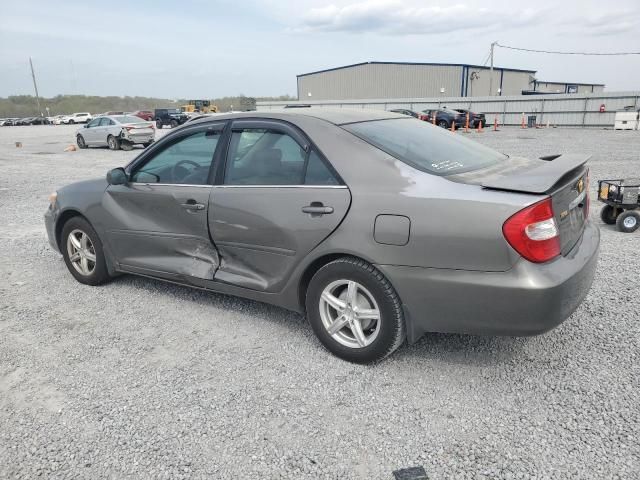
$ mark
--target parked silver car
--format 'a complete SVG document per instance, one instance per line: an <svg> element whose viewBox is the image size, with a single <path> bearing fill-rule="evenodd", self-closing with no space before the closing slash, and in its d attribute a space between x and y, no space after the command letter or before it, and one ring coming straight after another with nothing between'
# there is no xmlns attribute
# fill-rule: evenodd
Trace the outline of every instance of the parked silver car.
<svg viewBox="0 0 640 480"><path fill-rule="evenodd" d="M566 319L584 299L594 278L599 248L599 229L589 221L588 155L568 154L529 160L508 156L423 121L383 111L299 109L282 112L254 112L202 118L174 130L123 168L112 169L105 178L72 184L52 194L45 221L51 246L61 252L70 272L79 282L97 286L119 273L132 273L266 302L305 313L319 339L333 353L352 362L373 362L393 352L406 338L413 343L425 332L443 332L532 335L547 331Z"/></svg>
<svg viewBox="0 0 640 480"><path fill-rule="evenodd" d="M82 148L86 148L90 146L108 146L111 150L126 149L130 149L136 144L140 144L146 147L153 143L155 136L155 128L153 122L147 122L135 116L119 115L112 116L103 116L97 117L86 124L76 132L76 139L78 147Z"/></svg>

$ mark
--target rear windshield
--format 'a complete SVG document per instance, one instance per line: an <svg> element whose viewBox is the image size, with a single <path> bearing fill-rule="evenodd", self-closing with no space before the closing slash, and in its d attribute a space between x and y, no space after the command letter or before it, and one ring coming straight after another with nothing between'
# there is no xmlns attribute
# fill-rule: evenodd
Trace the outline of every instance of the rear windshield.
<svg viewBox="0 0 640 480"><path fill-rule="evenodd" d="M478 143L426 122L408 118L403 118L361 122L344 125L343 128L383 151L420 170L437 175L451 175L475 170L493 165L508 158L507 156Z"/></svg>
<svg viewBox="0 0 640 480"><path fill-rule="evenodd" d="M136 116L114 116L112 118L120 123L126 124L129 123L137 123L144 122L144 120Z"/></svg>

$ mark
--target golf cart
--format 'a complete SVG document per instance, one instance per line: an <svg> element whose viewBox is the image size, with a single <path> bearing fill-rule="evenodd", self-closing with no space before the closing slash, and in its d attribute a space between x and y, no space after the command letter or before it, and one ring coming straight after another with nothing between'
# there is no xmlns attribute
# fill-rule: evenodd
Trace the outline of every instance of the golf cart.
<svg viewBox="0 0 640 480"><path fill-rule="evenodd" d="M640 179L619 179L617 180L602 180L598 181L598 199L605 204L601 211L601 218L604 223L612 225L616 224L618 230L622 232L629 233L633 232L640 227L640 210L637 210L640 205Z"/></svg>

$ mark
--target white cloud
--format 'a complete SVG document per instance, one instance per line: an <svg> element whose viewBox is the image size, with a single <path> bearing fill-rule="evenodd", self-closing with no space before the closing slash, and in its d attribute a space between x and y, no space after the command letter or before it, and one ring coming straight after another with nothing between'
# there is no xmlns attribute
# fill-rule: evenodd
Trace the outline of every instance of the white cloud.
<svg viewBox="0 0 640 480"><path fill-rule="evenodd" d="M299 31L342 32L360 33L369 32L391 35L406 35L411 34L424 35L473 30L487 30L506 29L538 24L544 20L544 14L541 10L519 9L508 11L472 6L464 4L421 6L408 4L398 0L367 0L342 6L330 5L317 8L311 8L303 18Z"/></svg>

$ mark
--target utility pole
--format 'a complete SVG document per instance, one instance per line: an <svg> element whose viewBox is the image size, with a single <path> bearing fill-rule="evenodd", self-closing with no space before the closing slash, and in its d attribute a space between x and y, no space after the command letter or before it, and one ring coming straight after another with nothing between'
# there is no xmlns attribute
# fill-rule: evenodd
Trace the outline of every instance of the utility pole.
<svg viewBox="0 0 640 480"><path fill-rule="evenodd" d="M490 52L490 72L489 87L490 93L489 91L489 96L493 96L493 84L494 62L494 49L497 42L496 43L495 41L491 43Z"/></svg>
<svg viewBox="0 0 640 480"><path fill-rule="evenodd" d="M37 86L36 79L33 66L31 57L29 57L29 61L31 70L32 77L35 91L38 112L40 116L42 116L42 112L41 112L39 96Z"/></svg>

